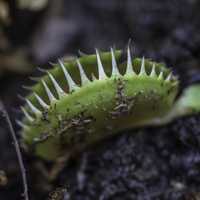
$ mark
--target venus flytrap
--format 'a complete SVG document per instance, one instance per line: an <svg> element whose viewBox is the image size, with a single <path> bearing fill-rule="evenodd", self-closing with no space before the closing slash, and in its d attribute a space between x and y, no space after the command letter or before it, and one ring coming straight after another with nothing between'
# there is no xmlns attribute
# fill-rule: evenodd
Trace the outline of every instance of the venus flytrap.
<svg viewBox="0 0 200 200"><path fill-rule="evenodd" d="M100 53L97 49L95 55L84 55L77 59L63 63L60 59L57 65L44 76L31 89L32 91L26 99L26 104L22 109L24 116L23 120L19 123L22 128L22 139L24 144L29 148L34 149L36 154L45 159L50 160L54 160L61 156L70 156L88 146L122 131L126 129L150 125L161 125L170 122L174 118L200 111L200 104L198 103L200 98L200 86L191 86L177 99L177 95L179 82L176 76L174 76L170 69L167 69L164 64L153 62L144 58L132 58L129 46L126 53L119 50L114 50L111 48L110 52L104 52Z"/></svg>

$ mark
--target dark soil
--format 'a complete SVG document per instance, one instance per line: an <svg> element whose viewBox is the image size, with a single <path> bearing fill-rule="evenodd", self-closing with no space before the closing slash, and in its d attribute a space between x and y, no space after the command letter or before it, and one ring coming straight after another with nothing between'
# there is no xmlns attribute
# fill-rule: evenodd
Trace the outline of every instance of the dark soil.
<svg viewBox="0 0 200 200"><path fill-rule="evenodd" d="M74 54L80 49L87 53L92 53L96 47L106 50L113 44L118 48L124 48L131 37L134 44L136 56L143 56L158 61L164 62L174 70L181 80L181 90L188 85L200 81L200 2L196 0L167 0L163 1L157 0L135 0L119 1L115 0L87 1L59 1L55 0L41 11L18 10L12 0L9 0L13 22L10 26L3 27L12 47L12 51L22 48L26 50L30 62L45 67L48 61L54 61L59 56ZM46 163L23 152L23 156L26 166L31 200L47 199L50 192L56 190L51 196L57 200L92 200L96 199L103 200L119 199L126 200L160 200L187 200L200 199L200 115L179 119L164 127L140 129L122 133L118 136L105 141L81 154L77 160L69 163L54 181L48 182L43 171L43 166L51 169L52 163ZM23 186L14 148L5 119L0 118L0 169L7 173L8 183L4 186L0 186L0 200L15 200L22 199ZM5 73L0 78L0 97L4 102L13 122L15 128L19 133L19 128L15 123L14 119L20 119L21 113L17 111L23 102L17 98L17 94L27 94L20 86L30 84L28 76L39 73L35 71L31 74Z"/></svg>

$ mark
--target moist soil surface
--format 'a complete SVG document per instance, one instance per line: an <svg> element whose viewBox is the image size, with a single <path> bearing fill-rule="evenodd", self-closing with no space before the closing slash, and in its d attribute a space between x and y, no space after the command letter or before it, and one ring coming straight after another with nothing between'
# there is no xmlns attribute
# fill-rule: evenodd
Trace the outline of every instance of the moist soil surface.
<svg viewBox="0 0 200 200"><path fill-rule="evenodd" d="M86 53L94 53L94 48L98 47L103 50L108 50L110 46L114 44L116 48L124 48L131 37L135 56L144 56L160 62L164 62L178 75L181 82L180 92L189 85L200 81L200 2L196 0L183 0L179 1L171 0L162 1L158 0L133 0L121 1L107 0L85 2L80 0L74 1L53 1L40 11L17 8L17 4L10 0L8 4L10 12L12 23L2 28L10 44L9 51L5 52L10 55L17 50L21 49L25 50L28 61L35 66L48 67L48 62L64 55L78 55L77 50L79 49ZM200 199L200 115L179 118L167 126L152 128L144 128L123 132L117 136L101 142L82 153L75 159L70 160L54 179L50 181L50 170L55 168L52 163L45 162L32 155L22 152L27 174L30 199L35 200L53 199L60 200L92 200L96 199L103 200L159 200L189 200ZM0 122L0 170L5 172L7 179L7 184L0 185L0 200L16 200L23 199L23 185L15 151L7 124L2 116ZM14 121L22 116L19 109L24 102L16 96L20 93L23 97L28 92L22 89L22 85L30 85L34 83L28 79L29 76L42 74L35 69L28 73L22 73L6 70L0 75L0 97L4 103L12 121L18 137L20 139L19 133L20 129ZM0 56L5 54L2 49Z"/></svg>

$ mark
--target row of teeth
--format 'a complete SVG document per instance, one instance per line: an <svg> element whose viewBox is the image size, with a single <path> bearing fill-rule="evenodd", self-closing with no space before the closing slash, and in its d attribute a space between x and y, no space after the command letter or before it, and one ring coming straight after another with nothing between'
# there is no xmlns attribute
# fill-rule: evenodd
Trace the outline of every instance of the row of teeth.
<svg viewBox="0 0 200 200"><path fill-rule="evenodd" d="M127 66L125 74L130 74L138 76L146 76L147 74L145 68L145 61L144 56L142 59L141 66L139 74L136 74L133 69L130 49L128 46L127 51ZM58 60L60 66L68 83L69 91L70 92L75 90L80 87L73 81L73 80L64 65L61 60ZM98 80L102 80L108 78L104 70L98 50L96 49L97 64L98 70ZM61 88L59 84L53 76L53 75L48 72L47 73L48 75L53 84L58 95L59 99L68 94ZM77 58L76 62L80 72L81 84L82 85L88 84L91 81L87 76L79 60ZM111 76L121 76L121 75L118 69L116 60L113 49L111 47L112 67L112 72ZM47 85L43 79L42 83L49 99L50 105L53 101L54 102L58 100L56 98ZM41 116L43 112L36 107L27 99L26 100L27 104L33 113L37 116ZM38 95L35 92L34 95L38 102L44 110L45 109L49 109L49 105ZM155 64L153 64L151 72L149 76L164 80L163 74L162 70L158 76L157 76L155 68ZM28 120L28 121L33 122L34 118L22 107L22 111ZM170 73L165 80L166 81L171 81L172 77L172 73ZM24 125L20 122L17 123L24 127Z"/></svg>

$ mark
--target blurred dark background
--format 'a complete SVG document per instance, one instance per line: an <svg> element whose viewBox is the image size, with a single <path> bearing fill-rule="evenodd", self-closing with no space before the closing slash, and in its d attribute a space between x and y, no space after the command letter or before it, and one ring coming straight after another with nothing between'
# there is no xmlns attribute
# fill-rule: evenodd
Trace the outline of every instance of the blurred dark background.
<svg viewBox="0 0 200 200"><path fill-rule="evenodd" d="M182 81L181 89L194 82L199 82L200 78L200 1L196 0L105 0L72 0L0 0L0 97L4 102L11 117L16 130L19 130L14 120L20 117L19 106L24 103L17 98L17 94L26 95L26 91L22 89L22 85L34 84L28 78L29 76L38 75L37 66L45 68L49 66L49 62L55 62L58 57L78 55L78 50L88 53L94 53L94 47L103 50L108 50L113 45L117 48L124 48L127 44L129 39L132 39L135 56L144 56L160 62L164 62L173 69ZM114 199L167 199L172 200L183 199L187 200L200 199L200 135L199 116L192 116L185 119L178 120L167 127L141 130L140 136L126 133L103 144L93 151L83 153L80 160L65 169L57 179L50 183L43 177L38 169L42 162L28 155L24 154L25 163L27 167L31 199L46 199L49 192L60 186L69 188L64 197L59 199L99 199L103 200ZM0 117L0 168L6 175L9 182L0 185L0 199L21 199L22 186L20 174L13 145L4 119Z"/></svg>

